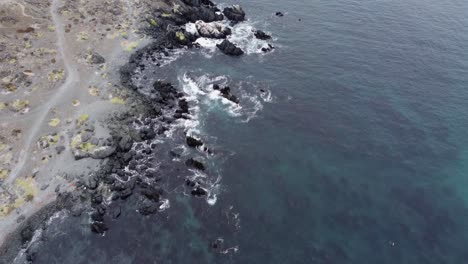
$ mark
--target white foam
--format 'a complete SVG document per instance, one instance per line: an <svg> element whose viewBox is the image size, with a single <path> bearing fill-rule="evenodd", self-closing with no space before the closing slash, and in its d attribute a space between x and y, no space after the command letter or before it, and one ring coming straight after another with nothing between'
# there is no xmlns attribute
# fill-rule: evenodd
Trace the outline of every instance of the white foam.
<svg viewBox="0 0 468 264"><path fill-rule="evenodd" d="M190 23L192 22L185 24L185 31L193 35L198 35L198 31L196 27L195 23Z"/></svg>
<svg viewBox="0 0 468 264"><path fill-rule="evenodd" d="M163 203L159 206L159 210L157 211L162 212L166 210L166 209L170 208L170 201L167 199L165 199L161 202Z"/></svg>
<svg viewBox="0 0 468 264"><path fill-rule="evenodd" d="M268 42L264 40L257 39L254 34L255 28L248 21L244 21L236 24L232 29L232 35L228 36L228 40L235 44L239 47L247 54L263 54L262 47L268 46Z"/></svg>

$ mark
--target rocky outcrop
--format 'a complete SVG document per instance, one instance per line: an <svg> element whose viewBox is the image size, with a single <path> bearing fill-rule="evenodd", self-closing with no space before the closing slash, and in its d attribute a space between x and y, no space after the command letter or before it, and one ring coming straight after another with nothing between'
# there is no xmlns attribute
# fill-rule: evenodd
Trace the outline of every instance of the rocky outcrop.
<svg viewBox="0 0 468 264"><path fill-rule="evenodd" d="M218 44L217 45L217 46L224 54L232 56L239 56L244 54L244 51L238 47L236 46L228 40L224 40L222 43Z"/></svg>
<svg viewBox="0 0 468 264"><path fill-rule="evenodd" d="M232 94L229 86L228 86L221 88L219 85L215 84L213 86L214 91L215 90L216 90L220 91L221 95L225 98L237 104L239 104L240 101L236 96Z"/></svg>
<svg viewBox="0 0 468 264"><path fill-rule="evenodd" d="M245 13L242 8L238 5L234 5L231 7L227 7L223 10L223 14L230 20L237 22L244 21L245 19Z"/></svg>
<svg viewBox="0 0 468 264"><path fill-rule="evenodd" d="M255 29L254 34L257 39L263 40L267 40L271 39L271 36L267 34L261 30L256 30Z"/></svg>
<svg viewBox="0 0 468 264"><path fill-rule="evenodd" d="M225 38L232 33L230 27L226 26L221 23L217 22L206 23L202 21L197 21L195 24L198 32L200 36L207 38L223 39Z"/></svg>

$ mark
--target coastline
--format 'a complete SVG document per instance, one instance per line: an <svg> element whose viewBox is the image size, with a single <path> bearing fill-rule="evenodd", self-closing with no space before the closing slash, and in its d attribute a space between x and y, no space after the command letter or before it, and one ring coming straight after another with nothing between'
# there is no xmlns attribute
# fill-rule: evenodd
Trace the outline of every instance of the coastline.
<svg viewBox="0 0 468 264"><path fill-rule="evenodd" d="M158 183L159 179L155 168L151 168L151 160L146 160L143 154L151 154L155 146L151 141L158 135L162 135L178 120L190 119L190 110L184 94L169 83L158 81L153 84L153 90L149 92L133 83L132 77L135 72L144 68L143 59L152 59L156 64L159 58L170 56L171 50L197 48L193 43L200 36L188 31L184 25L201 20L207 24L225 19L220 10L211 1L177 1L171 9L156 8L147 12L154 17L139 25L140 34L151 37L153 41L132 53L126 64L121 66L118 72L118 89L122 89L125 96L125 110L120 109L106 119L104 123L109 135L105 147L113 149L110 154L103 156L97 170L88 177L79 177L71 182L71 192L56 191L58 200L53 199L25 220L12 232L1 246L2 260L10 264L14 257L14 253L24 249L26 259L34 258L34 252L27 252L34 234L33 230L44 228L45 221L57 212L66 209L75 217L86 211L90 212L91 218L90 228L93 232L101 234L107 232L105 217L108 205L117 200L124 200L135 192L143 196L144 201L137 211L144 215L153 214L165 206L167 202L164 198L164 190ZM185 183L191 190L193 196L205 196L209 193L200 182L193 182L187 179ZM227 40L217 47L228 55L239 56L239 49ZM191 157L185 164L196 169L204 170L203 163ZM219 88L223 97L234 102L238 99L227 90ZM191 147L202 146L202 142L187 135L187 143ZM233 12L242 11L242 17L230 17L235 20L243 20L245 15L241 8L235 7ZM206 148L201 152L210 152Z"/></svg>

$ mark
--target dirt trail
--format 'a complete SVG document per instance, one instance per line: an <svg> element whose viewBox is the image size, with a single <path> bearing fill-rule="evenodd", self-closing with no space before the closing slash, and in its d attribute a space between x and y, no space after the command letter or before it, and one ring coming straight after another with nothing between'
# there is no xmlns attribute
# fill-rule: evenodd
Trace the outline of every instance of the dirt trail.
<svg viewBox="0 0 468 264"><path fill-rule="evenodd" d="M61 100L64 94L72 88L79 82L80 78L77 67L68 55L66 45L64 24L57 13L59 2L59 0L52 0L51 13L54 24L56 28L57 40L57 46L63 61L66 71L66 80L54 93L47 102L42 105L40 111L36 113L37 117L34 119L33 123L28 131L28 134L24 142L24 147L21 152L18 159L19 161L11 172L10 176L6 182L11 183L20 175L28 160L31 149L34 145L34 141L38 138L38 135L51 108L58 104Z"/></svg>

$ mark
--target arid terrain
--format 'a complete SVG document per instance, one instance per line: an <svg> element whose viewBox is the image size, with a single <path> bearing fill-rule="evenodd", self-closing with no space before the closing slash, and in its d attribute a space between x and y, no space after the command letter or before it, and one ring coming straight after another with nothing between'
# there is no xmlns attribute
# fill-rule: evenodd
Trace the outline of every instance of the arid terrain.
<svg viewBox="0 0 468 264"><path fill-rule="evenodd" d="M159 7L169 9L173 7L158 1L143 1L117 0L107 1L35 0L19 1L1 0L0 5L0 210L0 242L21 222L46 204L54 200L58 192L74 188L75 175L84 176L95 168L102 159L113 150L106 144L107 130L103 122L111 112L120 110L126 105L126 94L119 87L118 67L125 63L131 51L143 46L148 40L136 30L141 23L154 23L147 11Z"/></svg>

